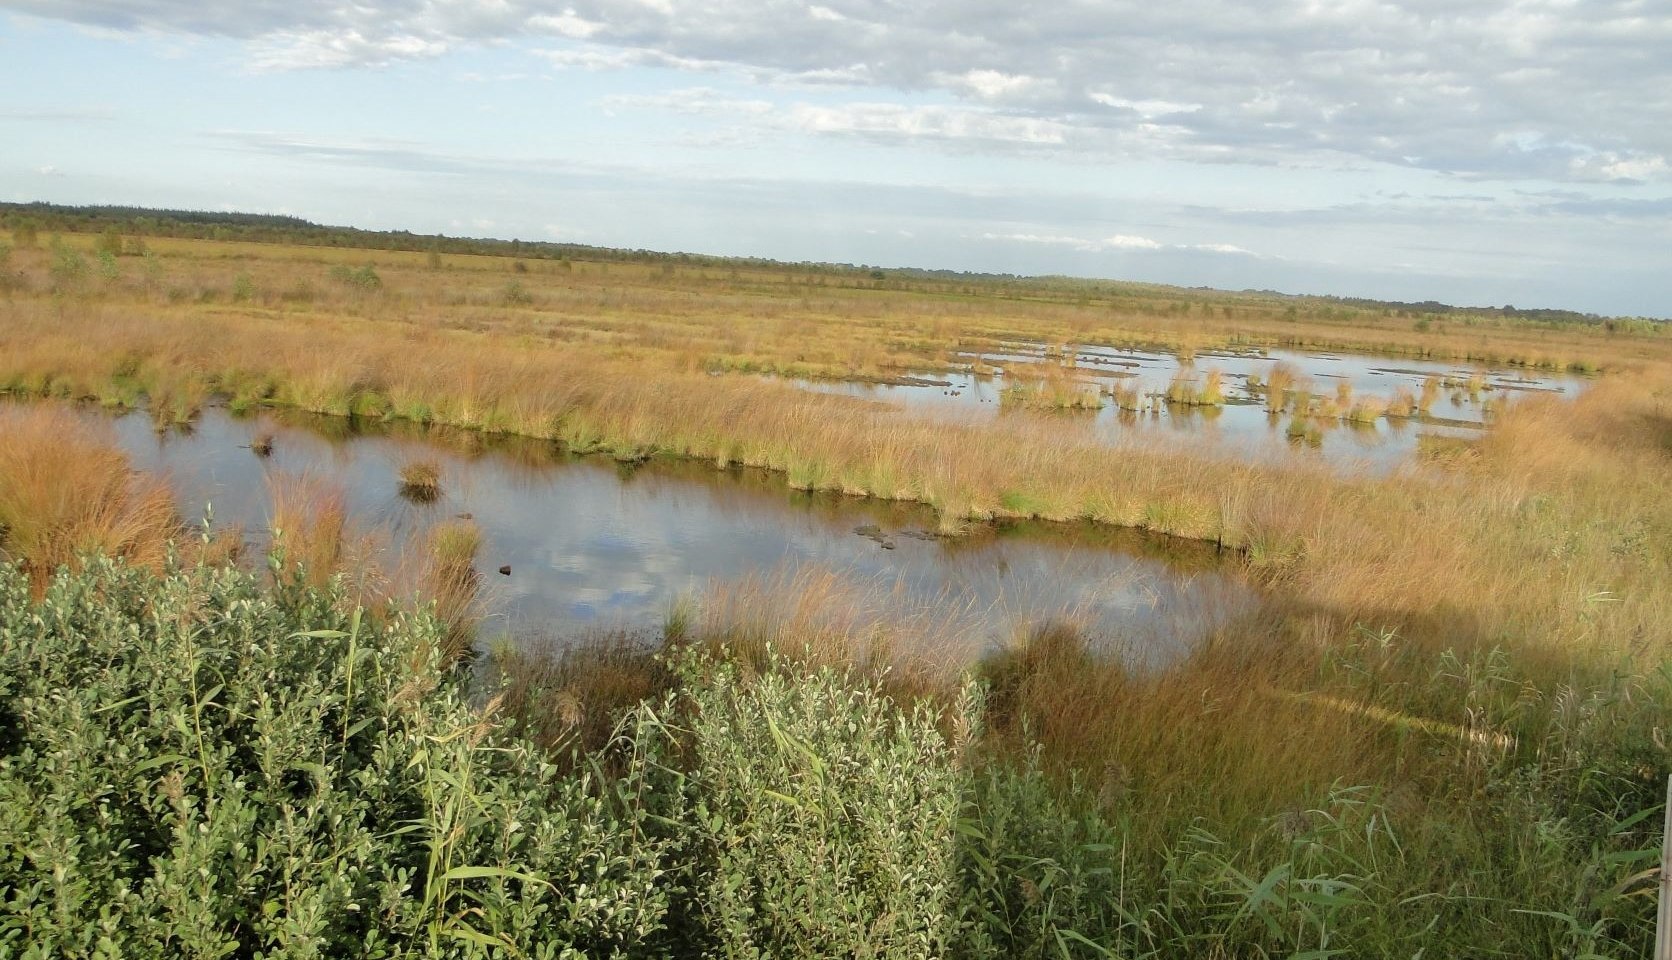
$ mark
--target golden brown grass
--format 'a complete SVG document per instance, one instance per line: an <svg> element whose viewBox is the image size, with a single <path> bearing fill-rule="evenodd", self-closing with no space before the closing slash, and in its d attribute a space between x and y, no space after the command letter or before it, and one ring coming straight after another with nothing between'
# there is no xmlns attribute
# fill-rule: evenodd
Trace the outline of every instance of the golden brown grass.
<svg viewBox="0 0 1672 960"><path fill-rule="evenodd" d="M1293 366L1285 362L1279 362L1273 366L1266 384L1266 408L1273 413L1281 413L1290 402L1290 394L1297 386L1297 372Z"/></svg>
<svg viewBox="0 0 1672 960"><path fill-rule="evenodd" d="M479 528L472 521L457 519L440 523L430 531L426 546L427 559L419 585L421 595L434 602L436 614L446 628L444 655L451 661L468 653L475 640L477 622L476 601L481 577L473 566L482 540Z"/></svg>
<svg viewBox="0 0 1672 960"><path fill-rule="evenodd" d="M169 540L182 532L169 489L159 478L136 474L107 431L90 421L62 408L0 406L0 557L24 564L38 588L59 566L74 565L89 554L103 554L158 568L166 558Z"/></svg>
<svg viewBox="0 0 1672 960"><path fill-rule="evenodd" d="M1013 406L1046 410L1099 409L1104 403L1097 383L1082 379L1075 375L1073 362L1070 358L1045 364L1013 364L1007 372L1008 383L1002 394L1003 403Z"/></svg>
<svg viewBox="0 0 1672 960"><path fill-rule="evenodd" d="M375 566L369 562L373 552L367 535L350 527L345 492L334 482L307 475L296 476L274 473L268 479L271 512L268 529L275 557L283 561L280 568L316 587L341 574L369 571Z"/></svg>
<svg viewBox="0 0 1672 960"><path fill-rule="evenodd" d="M240 270L255 275L256 303L167 303L165 297L55 302L22 294L0 308L0 384L36 395L90 396L120 403L161 388L332 413L364 413L549 439L626 458L654 454L775 469L792 486L929 502L951 530L974 518L1027 516L1134 526L1226 544L1267 595L1260 612L1222 627L1182 662L1148 673L1125 668L1068 624L1041 624L977 668L990 683L991 744L1042 743L1048 764L1088 785L1105 807L1130 820L1151 852L1199 822L1252 844L1270 840L1274 813L1305 810L1332 784L1376 784L1400 828L1425 821L1424 804L1457 803L1494 814L1487 777L1468 758L1540 729L1527 715L1567 709L1579 677L1641 675L1664 665L1672 633L1672 340L1511 327L1416 331L1353 311L1285 319L1259 301L1182 312L937 287L823 286L788 271L728 276L684 269L664 278L632 265L581 264L562 274L536 262L523 277L532 304L504 303L504 261L450 256L444 270L378 253L383 292L366 296L319 284L306 298L274 295L335 262L363 263L364 252L168 244L169 269L208 289ZM1306 464L1258 465L1107 443L1071 419L1018 412L989 424L947 423L763 380L716 373L757 370L823 376L924 368L1007 338L1062 344L1142 335L1148 343L1210 346L1234 335L1251 344L1378 347L1402 354L1612 369L1576 399L1536 395L1503 408L1490 432L1445 454L1446 464L1379 477L1342 474ZM969 650L960 616L890 607L871 585L812 569L719 586L679 613L676 636L759 667L771 649L820 663L887 672L909 696L951 697L956 672L923 651ZM511 670L510 710L545 744L604 743L621 711L668 685L661 664L630 638L614 637ZM1381 401L1344 393L1311 400L1309 386L1278 364L1265 388L1272 413L1290 412L1303 439L1347 418L1371 416ZM327 500L316 536L301 505L278 525L300 531L296 549L328 567L346 562ZM1388 415L1428 412L1448 385L1435 378L1390 400ZM446 582L464 584L465 531L432 554L454 558ZM1529 757L1561 747L1520 740Z"/></svg>
<svg viewBox="0 0 1672 960"><path fill-rule="evenodd" d="M1415 414L1417 407L1417 400L1414 392L1409 386L1399 385L1395 390L1388 403L1386 412L1388 416L1398 418L1408 418Z"/></svg>
<svg viewBox="0 0 1672 960"><path fill-rule="evenodd" d="M440 467L434 460L416 459L403 464L399 470L399 488L402 495L416 501L427 503L440 498L442 488Z"/></svg>
<svg viewBox="0 0 1672 960"><path fill-rule="evenodd" d="M504 258L455 256L436 270L424 254L162 239L151 243L155 275L133 267L122 280L99 287L98 298L185 310L240 309L392 319L422 327L490 332L587 350L602 350L687 370L771 371L796 376L884 376L906 370L964 366L949 359L955 351L1020 340L1069 345L1087 342L1184 350L1255 346L1358 350L1556 369L1628 366L1645 337L1592 330L1550 329L1477 318L1467 326L1442 321L1422 330L1376 311L1263 297L1110 284L1100 295L1047 283L992 283L921 280L886 282L783 267L673 269L630 263L563 264L534 261L516 280L529 302L507 303ZM13 256L26 290L49 288L47 251L18 251ZM373 291L329 279L332 268L373 264L383 283ZM233 296L239 275L248 275L254 295L243 301ZM70 236L66 242L89 249L95 238Z"/></svg>
<svg viewBox="0 0 1672 960"><path fill-rule="evenodd" d="M611 741L622 718L629 710L669 689L672 681L663 661L643 638L615 632L602 632L583 637L565 637L560 642L520 636L515 645L505 644L492 651L491 663L500 693L502 715L511 719L519 733L545 748L561 764L575 748L598 751Z"/></svg>
<svg viewBox="0 0 1672 960"><path fill-rule="evenodd" d="M1136 412L1141 409L1143 396L1142 389L1136 379L1120 381L1110 387L1110 395L1114 404L1119 410L1127 412Z"/></svg>
<svg viewBox="0 0 1672 960"><path fill-rule="evenodd" d="M313 277L313 294L291 300L264 293L251 304L180 302L135 290L79 301L15 295L0 326L0 386L37 395L95 397L118 404L158 390L338 414L361 413L562 441L571 448L631 458L663 454L780 470L793 486L926 502L937 508L948 531L974 518L1025 516L1135 526L1242 547L1285 543L1284 588L1314 605L1346 614L1416 616L1445 605L1471 610L1480 635L1511 627L1541 638L1577 631L1614 642L1635 636L1658 589L1603 606L1584 599L1629 577L1643 584L1636 529L1665 529L1663 446L1624 459L1601 438L1659 434L1672 341L1514 327L1431 333L1386 330L1360 315L1284 319L1278 337L1258 301L1219 312L1128 313L1059 300L939 287L837 286L789 270L734 277L693 270L662 277L632 265L577 264L571 272L534 262L525 279L539 307L508 309L497 297L505 262L459 257L432 271L420 256L376 255L382 291L350 294L323 279L329 263L365 261L367 253L254 246L158 243L172 282L210 289L247 270L259 291L285 290ZM714 371L805 366L808 374L918 366L1000 337L1071 343L1118 333L1117 326L1161 343L1237 335L1243 343L1317 341L1377 346L1390 339L1401 353L1492 355L1536 363L1548 358L1619 370L1573 402L1539 397L1506 410L1487 450L1452 476L1414 474L1385 479L1336 475L1314 467L1207 462L1177 452L1113 446L1075 422L1018 413L985 425L933 422L845 397L812 394L758 378L712 375ZM1274 410L1307 389L1279 364L1265 389ZM1546 449L1571 447L1576 454L1549 472L1525 471ZM1578 531L1579 554L1547 517L1560 517ZM1443 387L1430 380L1416 403L1423 410ZM1572 492L1595 489L1602 476L1612 502ZM1621 550L1600 549L1603 529L1613 530ZM1586 510L1605 506L1611 521L1598 527ZM1509 449L1502 437L1540 438Z"/></svg>
<svg viewBox="0 0 1672 960"><path fill-rule="evenodd" d="M1439 378L1431 376L1425 378L1422 384L1420 397L1417 402L1417 408L1421 413L1428 414L1437 400L1441 389L1441 383Z"/></svg>

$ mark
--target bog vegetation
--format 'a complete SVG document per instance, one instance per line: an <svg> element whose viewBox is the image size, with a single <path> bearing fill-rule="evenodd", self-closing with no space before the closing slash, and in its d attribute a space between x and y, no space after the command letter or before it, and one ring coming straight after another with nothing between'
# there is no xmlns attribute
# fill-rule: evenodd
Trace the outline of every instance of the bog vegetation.
<svg viewBox="0 0 1672 960"><path fill-rule="evenodd" d="M673 614L657 651L602 637L544 654L509 643L473 660L476 531L465 520L436 530L413 598L363 567L338 499L298 490L275 515L272 557L237 557L237 536L184 524L160 481L134 472L99 431L47 404L0 409L0 951L39 956L1414 956L1645 956L1652 924L1672 693L1672 352L1659 327L1485 317L1148 288L884 275L751 264L545 260L147 238L19 235L1 268L0 387L16 396L146 407L157 422L189 421L204 404L268 405L525 434L624 459L674 455L777 469L792 486L929 502L948 530L1002 515L1133 526L1220 543L1269 598L1165 671L1127 671L1071 623L1036 625L978 664L938 673L889 659L886 628L809 630L781 597L703 596ZM1041 407L1073 406L1083 394L1047 372L994 424L946 424L753 376L878 377L963 363L957 351L1016 339L1167 346L1298 345L1605 371L1578 399L1533 396L1498 409L1484 440L1384 479L1100 444ZM1305 436L1327 403L1338 417L1411 416L1447 385L1382 398L1314 394L1281 366L1264 386L1268 404ZM1218 382L1181 379L1176 403L1213 403ZM399 482L420 498L444 479L417 461Z"/></svg>

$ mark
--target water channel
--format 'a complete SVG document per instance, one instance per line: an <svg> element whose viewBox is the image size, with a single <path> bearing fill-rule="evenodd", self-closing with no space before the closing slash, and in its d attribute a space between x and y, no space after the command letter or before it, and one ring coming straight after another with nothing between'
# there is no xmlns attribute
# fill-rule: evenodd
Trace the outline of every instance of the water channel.
<svg viewBox="0 0 1672 960"><path fill-rule="evenodd" d="M1136 385L1146 398L1143 412L1123 411L1107 400L1101 409L1063 411L1062 418L1087 421L1107 442L1186 446L1221 457L1277 462L1289 458L1318 458L1342 468L1387 472L1413 462L1424 437L1472 439L1488 426L1489 406L1542 392L1573 396L1585 387L1585 378L1573 375L1459 363L1345 354L1269 350L1241 352L1203 351L1187 363L1171 353L1088 345L1052 349L1040 343L1010 342L995 350L965 351L953 359L971 364L972 371L926 373L894 383L797 381L802 388L871 399L918 412L960 419L992 419L1009 412L1004 389L1052 369L1104 393L1117 384ZM1312 441L1297 443L1288 430L1292 416L1268 414L1263 393L1250 387L1250 376L1265 384L1280 364L1295 372L1301 390L1329 398L1344 384L1353 397L1387 400L1402 387L1420 396L1425 381L1434 377L1441 385L1426 416L1383 417L1364 423L1342 420L1314 420L1320 429ZM1222 407L1169 404L1161 399L1176 375L1198 382L1212 369L1222 373L1226 402ZM1478 390L1466 385L1478 375Z"/></svg>
<svg viewBox="0 0 1672 960"><path fill-rule="evenodd" d="M211 407L188 429L159 430L145 413L110 416L89 408L82 415L107 422L137 469L167 476L188 519L210 515L217 529L239 528L252 551L265 551L276 485L333 491L344 499L352 526L369 533L389 570L420 550L434 524L468 516L482 531L477 567L483 578L483 637L563 639L599 629L653 635L673 605L750 579L793 592L813 570L820 585L837 580L880 623L894 617L938 624L937 643L963 648L938 652L971 657L1046 619L1070 617L1135 662L1155 664L1175 658L1214 625L1252 609L1257 597L1210 546L1095 526L1034 523L979 525L963 536L937 537L933 512L919 505L793 491L776 474L688 461L623 464L604 458L571 456L550 443L269 412L242 418ZM441 496L419 503L400 492L399 471L413 461L431 461L441 468ZM270 435L272 451L264 457L251 448Z"/></svg>

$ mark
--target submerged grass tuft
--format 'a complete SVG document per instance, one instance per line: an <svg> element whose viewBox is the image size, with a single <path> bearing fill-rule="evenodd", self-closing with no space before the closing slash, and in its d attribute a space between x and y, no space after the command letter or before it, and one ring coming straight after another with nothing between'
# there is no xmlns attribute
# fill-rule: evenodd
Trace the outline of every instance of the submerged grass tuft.
<svg viewBox="0 0 1672 960"><path fill-rule="evenodd" d="M440 498L442 492L440 467L434 460L410 460L399 469L399 489L401 494L409 499L422 503L432 502Z"/></svg>

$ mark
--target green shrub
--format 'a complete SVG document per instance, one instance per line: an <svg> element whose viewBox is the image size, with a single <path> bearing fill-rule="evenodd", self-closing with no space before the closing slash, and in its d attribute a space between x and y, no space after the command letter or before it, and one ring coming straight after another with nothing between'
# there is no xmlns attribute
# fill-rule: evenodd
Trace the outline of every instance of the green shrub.
<svg viewBox="0 0 1672 960"><path fill-rule="evenodd" d="M210 566L153 574L95 558L81 574L59 573L38 600L17 568L0 564L0 957L954 957L1635 956L1650 940L1671 673L1577 675L1544 698L1498 649L1434 654L1367 631L1325 661L1344 699L1302 698L1311 708L1369 710L1446 761L1454 792L1414 782L1368 787L1319 785L1298 806L1193 815L1201 806L1116 764L1090 781L1047 765L1024 727L983 741L975 687L940 708L894 701L877 678L771 658L727 664L690 649L662 654L642 694L587 700L564 680L626 672L638 661L621 657L514 691L504 702L552 751L536 751L497 722L497 682L443 669L448 627L432 613L347 614L341 590ZM1014 712L1015 684L992 672L995 717ZM593 708L622 714L611 738L599 736ZM1466 703L1469 728L1420 719L1458 715ZM467 567L470 542L445 545Z"/></svg>
<svg viewBox="0 0 1672 960"><path fill-rule="evenodd" d="M121 271L117 259L117 255L101 249L97 254L96 258L99 276L102 281L109 283L119 280L121 276Z"/></svg>
<svg viewBox="0 0 1672 960"><path fill-rule="evenodd" d="M95 242L95 253L99 255L107 254L113 258L121 255L123 251L123 239L116 227L112 226L106 228L98 237Z"/></svg>
<svg viewBox="0 0 1672 960"><path fill-rule="evenodd" d="M13 241L18 248L28 250L34 250L39 244L39 229L36 223L32 220L25 218L15 222L12 228Z"/></svg>
<svg viewBox="0 0 1672 960"><path fill-rule="evenodd" d="M506 284L502 291L501 296L503 303L509 306L518 306L527 305L533 302L533 297L519 280L512 280Z"/></svg>
<svg viewBox="0 0 1672 960"><path fill-rule="evenodd" d="M164 957L511 956L601 956L621 953L658 936L667 907L667 887L658 883L664 843L646 835L644 810L599 787L594 764L566 777L467 707L454 683L432 662L443 628L428 616L398 616L386 626L342 614L340 596L294 587L270 594L249 573L209 567L157 577L99 560L82 575L60 574L37 605L16 569L0 568L0 952L28 957ZM621 783L643 778L629 757Z"/></svg>
<svg viewBox="0 0 1672 960"><path fill-rule="evenodd" d="M357 269L340 264L333 267L329 272L330 278L334 281L369 293L382 288L382 281L371 263Z"/></svg>
<svg viewBox="0 0 1672 960"><path fill-rule="evenodd" d="M85 289L91 272L88 262L84 256L72 248L61 243L54 244L52 261L49 271L54 291L61 293L79 292Z"/></svg>
<svg viewBox="0 0 1672 960"><path fill-rule="evenodd" d="M681 719L679 727L663 723L666 746L684 757L682 834L697 927L716 955L731 957L933 957L945 955L956 932L956 828L962 784L958 747L938 733L934 711L901 707L870 682L830 670L802 673L786 664L746 681L733 666L690 660L679 667L681 692L670 702Z"/></svg>

